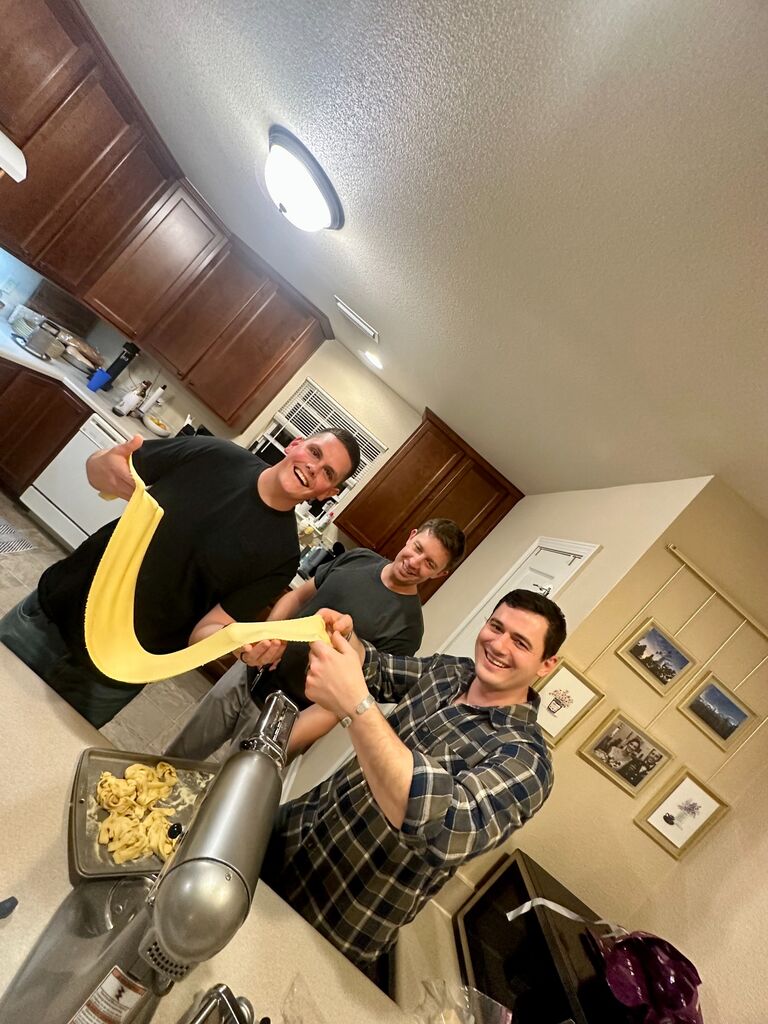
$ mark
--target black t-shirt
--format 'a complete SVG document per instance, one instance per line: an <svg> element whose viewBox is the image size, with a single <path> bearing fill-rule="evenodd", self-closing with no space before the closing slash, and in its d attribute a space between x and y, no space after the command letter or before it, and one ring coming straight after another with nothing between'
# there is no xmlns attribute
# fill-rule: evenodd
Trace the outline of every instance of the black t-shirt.
<svg viewBox="0 0 768 1024"><path fill-rule="evenodd" d="M389 560L366 548L356 548L321 566L314 577L317 593L300 611L301 617L312 615L321 608L327 607L352 616L356 634L382 651L394 654L413 655L421 644L424 629L421 603L417 594L409 595L398 594L388 589L381 580L381 571ZM263 673L258 685L259 697L280 688L302 708L309 704L304 695L304 682L308 661L308 644L290 642L276 670ZM249 677L254 679L256 672L250 672Z"/></svg>
<svg viewBox="0 0 768 1024"><path fill-rule="evenodd" d="M249 451L227 440L194 436L145 442L134 454L134 465L165 512L142 563L137 582L134 618L136 636L151 653L166 653L184 648L196 623L218 603L237 621L254 621L265 606L291 581L298 563L299 549L294 511L277 511L265 505L258 494L257 481L266 464ZM86 597L100 559L117 522L102 527L66 558L47 569L37 586L42 610L59 627L74 657L91 665L84 645L84 614Z"/></svg>

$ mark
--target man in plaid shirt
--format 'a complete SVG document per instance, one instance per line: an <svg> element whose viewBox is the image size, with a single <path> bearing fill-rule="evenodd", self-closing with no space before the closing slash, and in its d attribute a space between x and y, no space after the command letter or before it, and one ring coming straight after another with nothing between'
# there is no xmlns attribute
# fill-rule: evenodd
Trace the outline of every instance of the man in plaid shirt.
<svg viewBox="0 0 768 1024"><path fill-rule="evenodd" d="M307 794L282 806L262 872L263 879L349 958L365 969L394 944L398 932L466 861L500 845L541 808L551 789L553 778L550 756L536 720L539 699L529 685L552 670L567 627L558 605L531 591L517 590L505 595L480 631L475 644L475 660L442 655L423 658L383 654L354 637L351 617L323 609L333 645L313 644L306 684L306 698L334 714L349 729L356 757ZM399 703L387 720L378 709L374 699Z"/></svg>

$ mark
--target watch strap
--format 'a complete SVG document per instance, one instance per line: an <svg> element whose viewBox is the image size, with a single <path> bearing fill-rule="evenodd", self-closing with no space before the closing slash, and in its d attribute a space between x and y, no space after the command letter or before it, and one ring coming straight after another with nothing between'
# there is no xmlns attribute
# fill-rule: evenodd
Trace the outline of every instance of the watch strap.
<svg viewBox="0 0 768 1024"><path fill-rule="evenodd" d="M353 715L362 715L372 706L376 703L374 696L369 694L354 708ZM352 715L345 715L340 721L341 726L348 729L354 719Z"/></svg>

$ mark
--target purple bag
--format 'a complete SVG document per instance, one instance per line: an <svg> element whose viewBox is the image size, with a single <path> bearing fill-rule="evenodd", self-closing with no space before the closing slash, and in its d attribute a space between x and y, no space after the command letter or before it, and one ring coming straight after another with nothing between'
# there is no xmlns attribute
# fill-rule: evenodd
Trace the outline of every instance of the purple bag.
<svg viewBox="0 0 768 1024"><path fill-rule="evenodd" d="M633 1017L640 1024L704 1024L699 1005L698 990L701 980L695 966L669 942L649 933L637 931L622 936L602 938L590 932L603 961L606 981L614 997L623 1005L634 1010Z"/></svg>

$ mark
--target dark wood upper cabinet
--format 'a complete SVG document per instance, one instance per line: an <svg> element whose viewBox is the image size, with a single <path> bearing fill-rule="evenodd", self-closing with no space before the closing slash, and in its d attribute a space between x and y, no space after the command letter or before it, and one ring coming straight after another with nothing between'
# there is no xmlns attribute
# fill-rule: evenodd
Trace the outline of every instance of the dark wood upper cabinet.
<svg viewBox="0 0 768 1024"><path fill-rule="evenodd" d="M391 558L401 549L411 530L430 518L441 517L453 519L464 531L467 539L466 555L470 554L524 494L520 491L428 409L421 425L343 511L336 521L339 528L360 544ZM445 582L436 580L422 585L419 591L423 603Z"/></svg>
<svg viewBox="0 0 768 1024"><path fill-rule="evenodd" d="M93 308L131 338L139 337L167 311L205 265L224 245L226 240L222 231L184 184L178 183L159 205L153 208L107 269L85 293L84 298Z"/></svg>
<svg viewBox="0 0 768 1024"><path fill-rule="evenodd" d="M302 308L273 281L267 280L192 370L186 379L187 386L226 422L233 426L244 425L260 412L323 341L323 332L316 318Z"/></svg>
<svg viewBox="0 0 768 1024"><path fill-rule="evenodd" d="M89 407L54 379L0 359L0 482L15 496L21 494L59 452L91 414Z"/></svg>
<svg viewBox="0 0 768 1024"><path fill-rule="evenodd" d="M89 196L42 250L36 262L40 270L59 284L76 294L82 294L109 262L109 254L130 231L169 185L167 176L154 151L144 139L137 139L128 151L100 182Z"/></svg>
<svg viewBox="0 0 768 1024"><path fill-rule="evenodd" d="M4 175L0 182L0 239L28 259L35 260L63 226L67 223L139 138L139 130L131 122L112 86L100 68L94 67L23 147L29 172L25 181L17 184Z"/></svg>
<svg viewBox="0 0 768 1024"><path fill-rule="evenodd" d="M266 273L255 269L229 246L196 277L194 282L167 313L156 323L142 339L142 346L182 377L201 359L248 303L267 281Z"/></svg>
<svg viewBox="0 0 768 1024"><path fill-rule="evenodd" d="M81 28L70 18L64 5L37 0L0 0L0 124L17 145L22 147L83 78L87 69L94 64L94 54Z"/></svg>

